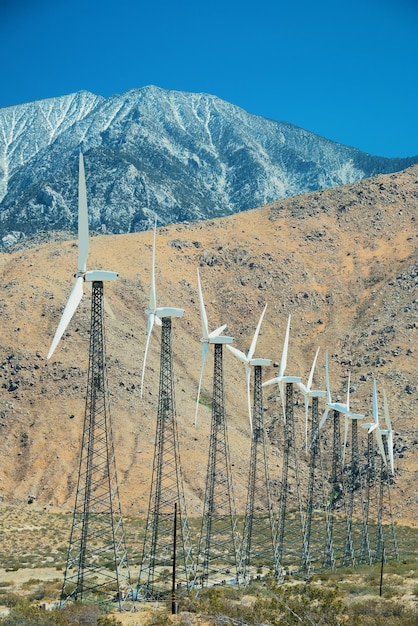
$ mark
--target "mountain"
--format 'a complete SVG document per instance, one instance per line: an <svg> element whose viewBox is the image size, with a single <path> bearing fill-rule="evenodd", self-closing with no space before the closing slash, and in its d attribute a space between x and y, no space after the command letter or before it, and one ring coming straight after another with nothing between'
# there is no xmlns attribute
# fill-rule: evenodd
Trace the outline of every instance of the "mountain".
<svg viewBox="0 0 418 626"><path fill-rule="evenodd" d="M348 375L351 371L351 407L370 420L372 408L372 379L376 376L381 414L383 387L387 392L394 430L395 462L392 503L396 521L416 524L418 509L416 494L418 459L417 407L418 241L417 219L418 165L398 173L381 175L337 188L285 199L261 208L213 220L159 227L156 250L156 290L160 306L185 307L184 317L173 320L173 347L176 403L181 456L189 515L201 515L209 441L212 353L208 355L197 428L193 427L201 353L201 335L196 272L199 268L211 328L227 322L236 347L246 352L264 304L268 305L255 355L279 362L288 315L292 316L287 373L307 378L317 346L321 348L314 381L315 388L325 388L325 350L329 351L332 397L345 397ZM0 359L0 493L5 503L72 509L74 502L85 402L90 320L90 297L88 291L51 360L45 358L72 286L77 262L77 243L71 239L0 253L1 294ZM149 351L143 400L140 391L151 274L152 231L120 235L100 235L91 239L89 267L119 271L119 280L104 287L115 317L106 316L108 378L121 499L124 513L146 515L151 476L157 411L159 366L159 328L154 328ZM244 512L250 444L244 369L228 351L224 356L226 408L237 511ZM270 445L270 474L276 503L283 455L283 428L277 388L267 387L263 395ZM301 465L302 489L306 488L308 460L304 448L304 406L302 396L296 391L294 411ZM331 432L324 427L323 461L329 462ZM360 462L365 463L367 434L360 428ZM274 365L263 373L266 380L276 375Z"/></svg>
<svg viewBox="0 0 418 626"><path fill-rule="evenodd" d="M392 159L372 156L328 140L285 122L279 122L252 115L211 95L171 91L149 86L106 98L86 92L0 109L0 239L5 247L38 232L56 230L76 230L77 156L81 148L85 154L91 228L99 232L130 233L149 229L157 212L161 224L216 218L254 208L291 196L350 183L382 173L398 171L418 162L418 158Z"/></svg>

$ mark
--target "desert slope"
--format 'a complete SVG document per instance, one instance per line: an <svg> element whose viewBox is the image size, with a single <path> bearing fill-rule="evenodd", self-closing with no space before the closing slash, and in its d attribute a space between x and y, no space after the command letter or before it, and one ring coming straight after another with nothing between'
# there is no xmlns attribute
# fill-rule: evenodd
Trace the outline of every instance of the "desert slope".
<svg viewBox="0 0 418 626"><path fill-rule="evenodd" d="M345 394L348 374L351 370L352 408L371 416L372 377L387 390L395 435L395 462L394 509L397 520L415 523L418 512L415 488L418 475L417 374L416 344L418 300L417 236L418 166L404 171L321 192L316 192L217 220L165 227L158 230L156 281L159 304L185 307L185 317L173 321L176 401L185 489L190 516L201 514L211 410L201 404L197 429L193 423L201 351L196 271L199 266L210 326L226 323L238 349L247 350L264 303L269 303L255 355L279 361L287 317L293 315L287 373L307 377L317 345L322 347L314 386L324 386L324 352L330 350L331 388L334 394ZM73 240L53 241L1 255L0 402L1 445L0 492L5 502L72 508L74 499L86 384L90 300L88 292L51 360L45 360L49 345L72 285L77 259L77 244ZM152 232L127 235L98 236L91 239L89 267L117 270L121 278L104 288L116 318L106 317L106 330L109 384L122 507L126 513L146 513L152 462L158 394L159 348L158 328L154 333L145 379L144 399L139 398L150 276ZM231 457L237 508L244 511L250 441L243 367L228 352L225 356L225 378ZM275 389L269 387L264 396L271 446L270 473L275 486L280 476L281 452L280 407ZM296 395L296 414L302 466L306 461L303 449L303 398ZM211 359L209 355L204 380L204 396L211 398ZM275 375L273 367L265 372L265 378Z"/></svg>

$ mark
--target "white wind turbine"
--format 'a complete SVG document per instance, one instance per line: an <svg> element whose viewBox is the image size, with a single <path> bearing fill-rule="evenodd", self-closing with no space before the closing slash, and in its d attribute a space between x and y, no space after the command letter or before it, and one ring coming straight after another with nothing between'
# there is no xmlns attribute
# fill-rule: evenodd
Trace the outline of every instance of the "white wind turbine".
<svg viewBox="0 0 418 626"><path fill-rule="evenodd" d="M202 355L200 373L197 397L195 417L195 427L197 424L197 420L199 404L204 368L208 350L210 344L229 344L233 342L233 337L225 336L220 334L225 330L227 325L225 324L214 330L209 332L207 316L202 291L199 270L197 270L199 302L202 326L202 337L200 340L202 343Z"/></svg>
<svg viewBox="0 0 418 626"><path fill-rule="evenodd" d="M98 270L86 270L87 261L89 249L89 241L88 218L86 189L83 154L80 151L79 160L79 183L78 206L78 270L75 276L75 283L71 292L60 321L47 356L47 360L51 357L75 312L82 298L84 282L105 281L114 281L118 277L118 273L110 271Z"/></svg>
<svg viewBox="0 0 418 626"><path fill-rule="evenodd" d="M285 371L287 364L287 359L289 338L290 330L291 316L289 315L287 327L284 342L282 355L280 364L279 369L278 376L263 383L263 387L275 384L277 383L279 386L280 393L284 418L286 421L286 417L285 396L284 389L285 383L299 383L302 378L294 376L289 376L285 375Z"/></svg>
<svg viewBox="0 0 418 626"><path fill-rule="evenodd" d="M231 345L227 345L227 348L245 365L245 369L247 389L248 408L250 428L252 429L251 395L250 390L251 367L260 366L267 366L271 364L271 359L253 358L262 322L266 311L267 303L262 312L257 326L249 349L247 355L246 355L241 351Z"/></svg>
<svg viewBox="0 0 418 626"><path fill-rule="evenodd" d="M148 314L147 331L146 342L141 381L141 390L140 394L142 399L147 356L151 334L154 324L161 326L162 324L161 318L166 317L181 317L184 313L184 309L169 307L157 307L155 281L155 260L156 238L157 218L155 219L153 240L152 257L151 280L151 285L149 301L149 307L144 311Z"/></svg>
<svg viewBox="0 0 418 626"><path fill-rule="evenodd" d="M305 435L306 449L308 452L308 417L309 399L314 398L325 397L327 394L325 390L319 390L311 389L313 380L314 373L319 352L320 348L318 347L316 352L309 376L308 381L306 387L302 382L298 382L297 385L304 397L305 401Z"/></svg>

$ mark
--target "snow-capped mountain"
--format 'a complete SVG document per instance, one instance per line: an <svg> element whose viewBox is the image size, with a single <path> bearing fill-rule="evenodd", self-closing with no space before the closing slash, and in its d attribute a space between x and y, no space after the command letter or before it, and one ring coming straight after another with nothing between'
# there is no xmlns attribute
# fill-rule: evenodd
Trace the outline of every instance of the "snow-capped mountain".
<svg viewBox="0 0 418 626"><path fill-rule="evenodd" d="M253 208L290 196L349 183L377 174L398 171L418 162L418 158L391 159L372 156L323 138L288 123L275 121L252 115L237 107L210 95L170 91L151 86L106 98L86 92L0 109L0 237L5 247L20 238L42 231L75 229L77 206L77 166L79 149L84 152L91 228L104 232L121 233L145 230L153 223L154 211L162 224L213 218Z"/></svg>

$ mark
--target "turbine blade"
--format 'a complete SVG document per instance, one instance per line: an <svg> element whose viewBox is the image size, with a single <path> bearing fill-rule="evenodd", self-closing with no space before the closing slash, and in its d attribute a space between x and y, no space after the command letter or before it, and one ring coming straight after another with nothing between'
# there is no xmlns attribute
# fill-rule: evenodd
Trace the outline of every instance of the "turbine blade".
<svg viewBox="0 0 418 626"><path fill-rule="evenodd" d="M155 256L156 240L156 236L157 218L155 218L154 231L153 238L152 257L151 280L151 284L149 304L149 307L154 313L156 309L156 300L155 277Z"/></svg>
<svg viewBox="0 0 418 626"><path fill-rule="evenodd" d="M384 410L385 420L388 432L387 438L388 452L390 464L391 472L393 475L394 471L394 463L393 440L393 431L391 422L389 414L389 410L386 392L384 388L383 390Z"/></svg>
<svg viewBox="0 0 418 626"><path fill-rule="evenodd" d="M283 349L280 366L279 369L279 377L283 377L286 368L287 362L288 345L289 341L290 328L291 316L289 315L287 327L284 342Z"/></svg>
<svg viewBox="0 0 418 626"><path fill-rule="evenodd" d="M325 370L326 380L327 400L328 404L331 404L331 396L329 378L329 370L328 355L328 351L326 351Z"/></svg>
<svg viewBox="0 0 418 626"><path fill-rule="evenodd" d="M328 416L329 410L330 412L330 407L327 406L325 409L323 414L319 423L319 428L320 430L323 426Z"/></svg>
<svg viewBox="0 0 418 626"><path fill-rule="evenodd" d="M154 314L150 313L148 317L147 330L146 344L145 346L143 366L141 380L141 385L140 396L142 399L143 393L144 380L147 357L148 350L150 341L151 333L153 326L156 321Z"/></svg>
<svg viewBox="0 0 418 626"><path fill-rule="evenodd" d="M284 388L284 384L281 379L279 382L280 397L281 396L282 407L284 418L284 422L286 423L287 416L286 415L286 408L285 397Z"/></svg>
<svg viewBox="0 0 418 626"><path fill-rule="evenodd" d="M320 347L318 347L316 352L311 370L309 376L307 386L308 391L310 390L312 385L314 372L315 370L317 358L319 353Z"/></svg>
<svg viewBox="0 0 418 626"><path fill-rule="evenodd" d="M248 355L248 360L251 360L255 351L256 345L261 327L262 322L266 311L267 305L268 304L266 304L262 312L255 331L249 351L247 357Z"/></svg>
<svg viewBox="0 0 418 626"><path fill-rule="evenodd" d="M390 430L389 432L387 441L389 458L390 464L391 473L394 474L394 462L393 441L393 430Z"/></svg>
<svg viewBox="0 0 418 626"><path fill-rule="evenodd" d="M386 425L388 431L392 431L392 427L390 418L387 397L386 392L383 388L383 395L384 409L384 413Z"/></svg>
<svg viewBox="0 0 418 626"><path fill-rule="evenodd" d="M78 269L81 273L86 271L87 260L89 249L88 213L84 165L84 161L82 153L80 151L79 158L79 179L78 202Z"/></svg>
<svg viewBox="0 0 418 626"><path fill-rule="evenodd" d="M296 385L301 392L304 396L309 392L309 389L301 382L297 382Z"/></svg>
<svg viewBox="0 0 418 626"><path fill-rule="evenodd" d="M344 436L343 455L343 468L345 465L345 453L347 444L348 436L348 426L349 428L348 418L349 417L345 416L344 429Z"/></svg>
<svg viewBox="0 0 418 626"><path fill-rule="evenodd" d="M381 432L379 428L377 428L376 431L376 437L380 454L384 462L384 465L387 466L387 462L385 449L384 446Z"/></svg>
<svg viewBox="0 0 418 626"><path fill-rule="evenodd" d="M107 298L104 297L103 301L104 303L104 308L107 313L112 319L116 319L115 315L113 311Z"/></svg>
<svg viewBox="0 0 418 626"><path fill-rule="evenodd" d="M247 357L243 352L227 343L227 347L233 355L237 358L243 363L247 365L249 361Z"/></svg>
<svg viewBox="0 0 418 626"><path fill-rule="evenodd" d="M66 329L80 302L83 295L83 285L84 281L82 276L79 276L76 280L71 292L60 321L50 348L47 357L48 360L52 355Z"/></svg>
<svg viewBox="0 0 418 626"><path fill-rule="evenodd" d="M379 424L378 411L377 390L376 379L373 379L373 388L372 405L373 419L376 425L378 425Z"/></svg>
<svg viewBox="0 0 418 626"><path fill-rule="evenodd" d="M350 398L349 399L350 393L350 386L351 376L351 372L349 372L348 378L347 395L347 400L346 404L348 413L350 410L349 406Z"/></svg>
<svg viewBox="0 0 418 626"><path fill-rule="evenodd" d="M208 353L209 345L208 343L203 343L202 346L202 355L200 372L198 389L197 396L195 416L195 420L194 424L196 428L197 425L197 420L199 404L201 389L204 369L207 353Z"/></svg>
<svg viewBox="0 0 418 626"><path fill-rule="evenodd" d="M305 434L306 452L308 452L308 436L309 416L309 403L308 398L309 397L305 396Z"/></svg>
<svg viewBox="0 0 418 626"><path fill-rule="evenodd" d="M213 331L209 333L208 338L213 338L218 336L226 329L227 325L228 324L225 324L221 326Z"/></svg>
<svg viewBox="0 0 418 626"><path fill-rule="evenodd" d="M368 430L368 434L370 434L375 430L378 428L378 424L374 423L376 424L371 425Z"/></svg>
<svg viewBox="0 0 418 626"><path fill-rule="evenodd" d="M279 377L275 377L275 378L269 380L262 383L262 387L266 387L280 382L280 378Z"/></svg>
<svg viewBox="0 0 418 626"><path fill-rule="evenodd" d="M209 337L208 326L208 322L204 303L202 291L201 287L200 276L198 268L197 269L198 284L199 300L200 310L202 326L202 334L203 338L208 339Z"/></svg>

